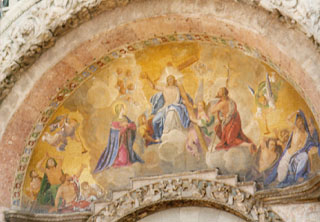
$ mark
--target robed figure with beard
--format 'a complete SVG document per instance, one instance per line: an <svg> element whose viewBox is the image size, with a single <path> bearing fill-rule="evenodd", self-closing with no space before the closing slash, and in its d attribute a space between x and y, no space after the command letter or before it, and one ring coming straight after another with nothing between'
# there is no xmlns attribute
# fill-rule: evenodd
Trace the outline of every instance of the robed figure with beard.
<svg viewBox="0 0 320 222"><path fill-rule="evenodd" d="M219 137L220 141L215 147L216 150L227 150L231 148L243 144L241 145L249 146L252 153L256 150L255 146L249 138L243 133L241 125L241 121L239 113L237 109L236 103L228 96L228 92L227 88L223 87L218 90L217 97L219 100L217 104L210 108L211 115L216 114L219 121L219 124L215 127L216 135Z"/></svg>

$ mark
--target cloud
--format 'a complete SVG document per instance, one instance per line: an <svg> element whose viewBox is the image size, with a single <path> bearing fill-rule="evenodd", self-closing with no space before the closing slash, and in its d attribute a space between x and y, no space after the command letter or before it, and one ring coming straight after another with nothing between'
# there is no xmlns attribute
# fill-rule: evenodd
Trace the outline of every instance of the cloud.
<svg viewBox="0 0 320 222"><path fill-rule="evenodd" d="M88 90L87 99L88 103L92 105L95 109L107 108L108 107L114 102L118 95L118 90L117 90L113 87L108 86L107 84L101 81L97 80L93 83L93 86Z"/></svg>
<svg viewBox="0 0 320 222"><path fill-rule="evenodd" d="M159 148L159 151L160 159L166 161L172 161L181 154L185 149L185 145L187 137L186 133L183 132L175 129L166 134L163 134L162 138L162 142Z"/></svg>
<svg viewBox="0 0 320 222"><path fill-rule="evenodd" d="M225 172L231 174L239 174L244 175L251 169L253 162L253 157L248 148L243 146L237 146L225 151L227 150L221 150L212 152L208 152L206 155L206 162L208 167L211 168L218 168L223 172Z"/></svg>

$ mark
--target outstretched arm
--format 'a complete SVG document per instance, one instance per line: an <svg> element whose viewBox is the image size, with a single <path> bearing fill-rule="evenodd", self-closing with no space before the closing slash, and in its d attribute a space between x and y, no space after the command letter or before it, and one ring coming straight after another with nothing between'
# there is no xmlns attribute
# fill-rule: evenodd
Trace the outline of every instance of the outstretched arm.
<svg viewBox="0 0 320 222"><path fill-rule="evenodd" d="M37 163L36 168L43 173L45 173L45 168L43 166L44 161L49 158L49 156L47 152L46 155Z"/></svg>
<svg viewBox="0 0 320 222"><path fill-rule="evenodd" d="M46 157L48 158L52 158L56 160L57 164L56 168L60 168L61 170L63 162L64 158L64 156L53 156L52 154L50 157L48 153L46 153Z"/></svg>
<svg viewBox="0 0 320 222"><path fill-rule="evenodd" d="M220 111L223 105L222 103L219 103L217 104L210 109L211 114L213 115L219 111L219 109Z"/></svg>
<svg viewBox="0 0 320 222"><path fill-rule="evenodd" d="M62 166L64 158L63 156L59 156L55 157L55 158L57 162L57 168L62 168Z"/></svg>
<svg viewBox="0 0 320 222"><path fill-rule="evenodd" d="M150 141L156 143L160 141L158 140L157 140L151 137L149 134L145 133L143 136L145 140Z"/></svg>
<svg viewBox="0 0 320 222"><path fill-rule="evenodd" d="M149 73L144 72L146 73L141 73L141 78L147 80L147 81L154 90L162 91L160 90L162 90L162 87L157 86L150 78L148 74Z"/></svg>
<svg viewBox="0 0 320 222"><path fill-rule="evenodd" d="M81 164L81 166L77 173L75 175L78 179L80 177L82 172L83 172L84 168L88 167L87 166L86 164Z"/></svg>
<svg viewBox="0 0 320 222"><path fill-rule="evenodd" d="M189 117L191 122L195 124L198 124L198 120L196 118L189 116L191 117Z"/></svg>

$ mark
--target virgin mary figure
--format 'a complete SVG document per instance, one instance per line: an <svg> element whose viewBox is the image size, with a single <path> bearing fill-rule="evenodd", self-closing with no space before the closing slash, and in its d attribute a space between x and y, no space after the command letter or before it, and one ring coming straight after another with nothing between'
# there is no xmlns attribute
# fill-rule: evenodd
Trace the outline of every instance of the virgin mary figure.
<svg viewBox="0 0 320 222"><path fill-rule="evenodd" d="M277 187L286 187L294 184L298 182L301 182L307 179L310 171L310 161L308 153L311 149L317 151L320 157L320 145L319 140L318 133L316 129L311 133L309 129L308 123L304 113L300 109L296 114L295 122L292 128L292 132L290 137L286 145L285 149L269 175L264 182L265 185L269 185L276 180L279 182ZM292 119L295 112L289 116L288 120Z"/></svg>
<svg viewBox="0 0 320 222"><path fill-rule="evenodd" d="M94 171L94 173L98 173L107 168L112 167L118 167L127 166L133 163L137 162L144 163L144 162L133 149L133 145L135 140L136 134L136 124L128 118L125 114L125 109L124 104L117 104L114 110L117 117L113 120L111 125L108 143L105 149L101 155Z"/></svg>

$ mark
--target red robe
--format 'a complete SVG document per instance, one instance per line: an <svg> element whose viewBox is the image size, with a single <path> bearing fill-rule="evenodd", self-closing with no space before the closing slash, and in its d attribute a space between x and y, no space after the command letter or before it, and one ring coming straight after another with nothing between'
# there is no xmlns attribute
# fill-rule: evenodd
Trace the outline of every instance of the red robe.
<svg viewBox="0 0 320 222"><path fill-rule="evenodd" d="M218 116L220 123L215 127L216 135L219 137L220 141L216 146L216 150L227 150L244 142L251 143L253 142L243 133L243 132L241 128L241 121L240 116L237 110L236 103L230 99L230 101L229 112L225 118L222 117L222 113L220 112L219 111Z"/></svg>
<svg viewBox="0 0 320 222"><path fill-rule="evenodd" d="M136 130L136 126L134 122L131 122L124 126L121 125L121 122L117 121L119 122L114 121L113 123L112 121L112 126L115 130L116 129L120 130L120 139L119 144L120 142L118 153L116 158L112 166L114 167L118 167L131 165L131 163L129 157L129 153L127 145L128 138L128 131L131 130L135 131Z"/></svg>

